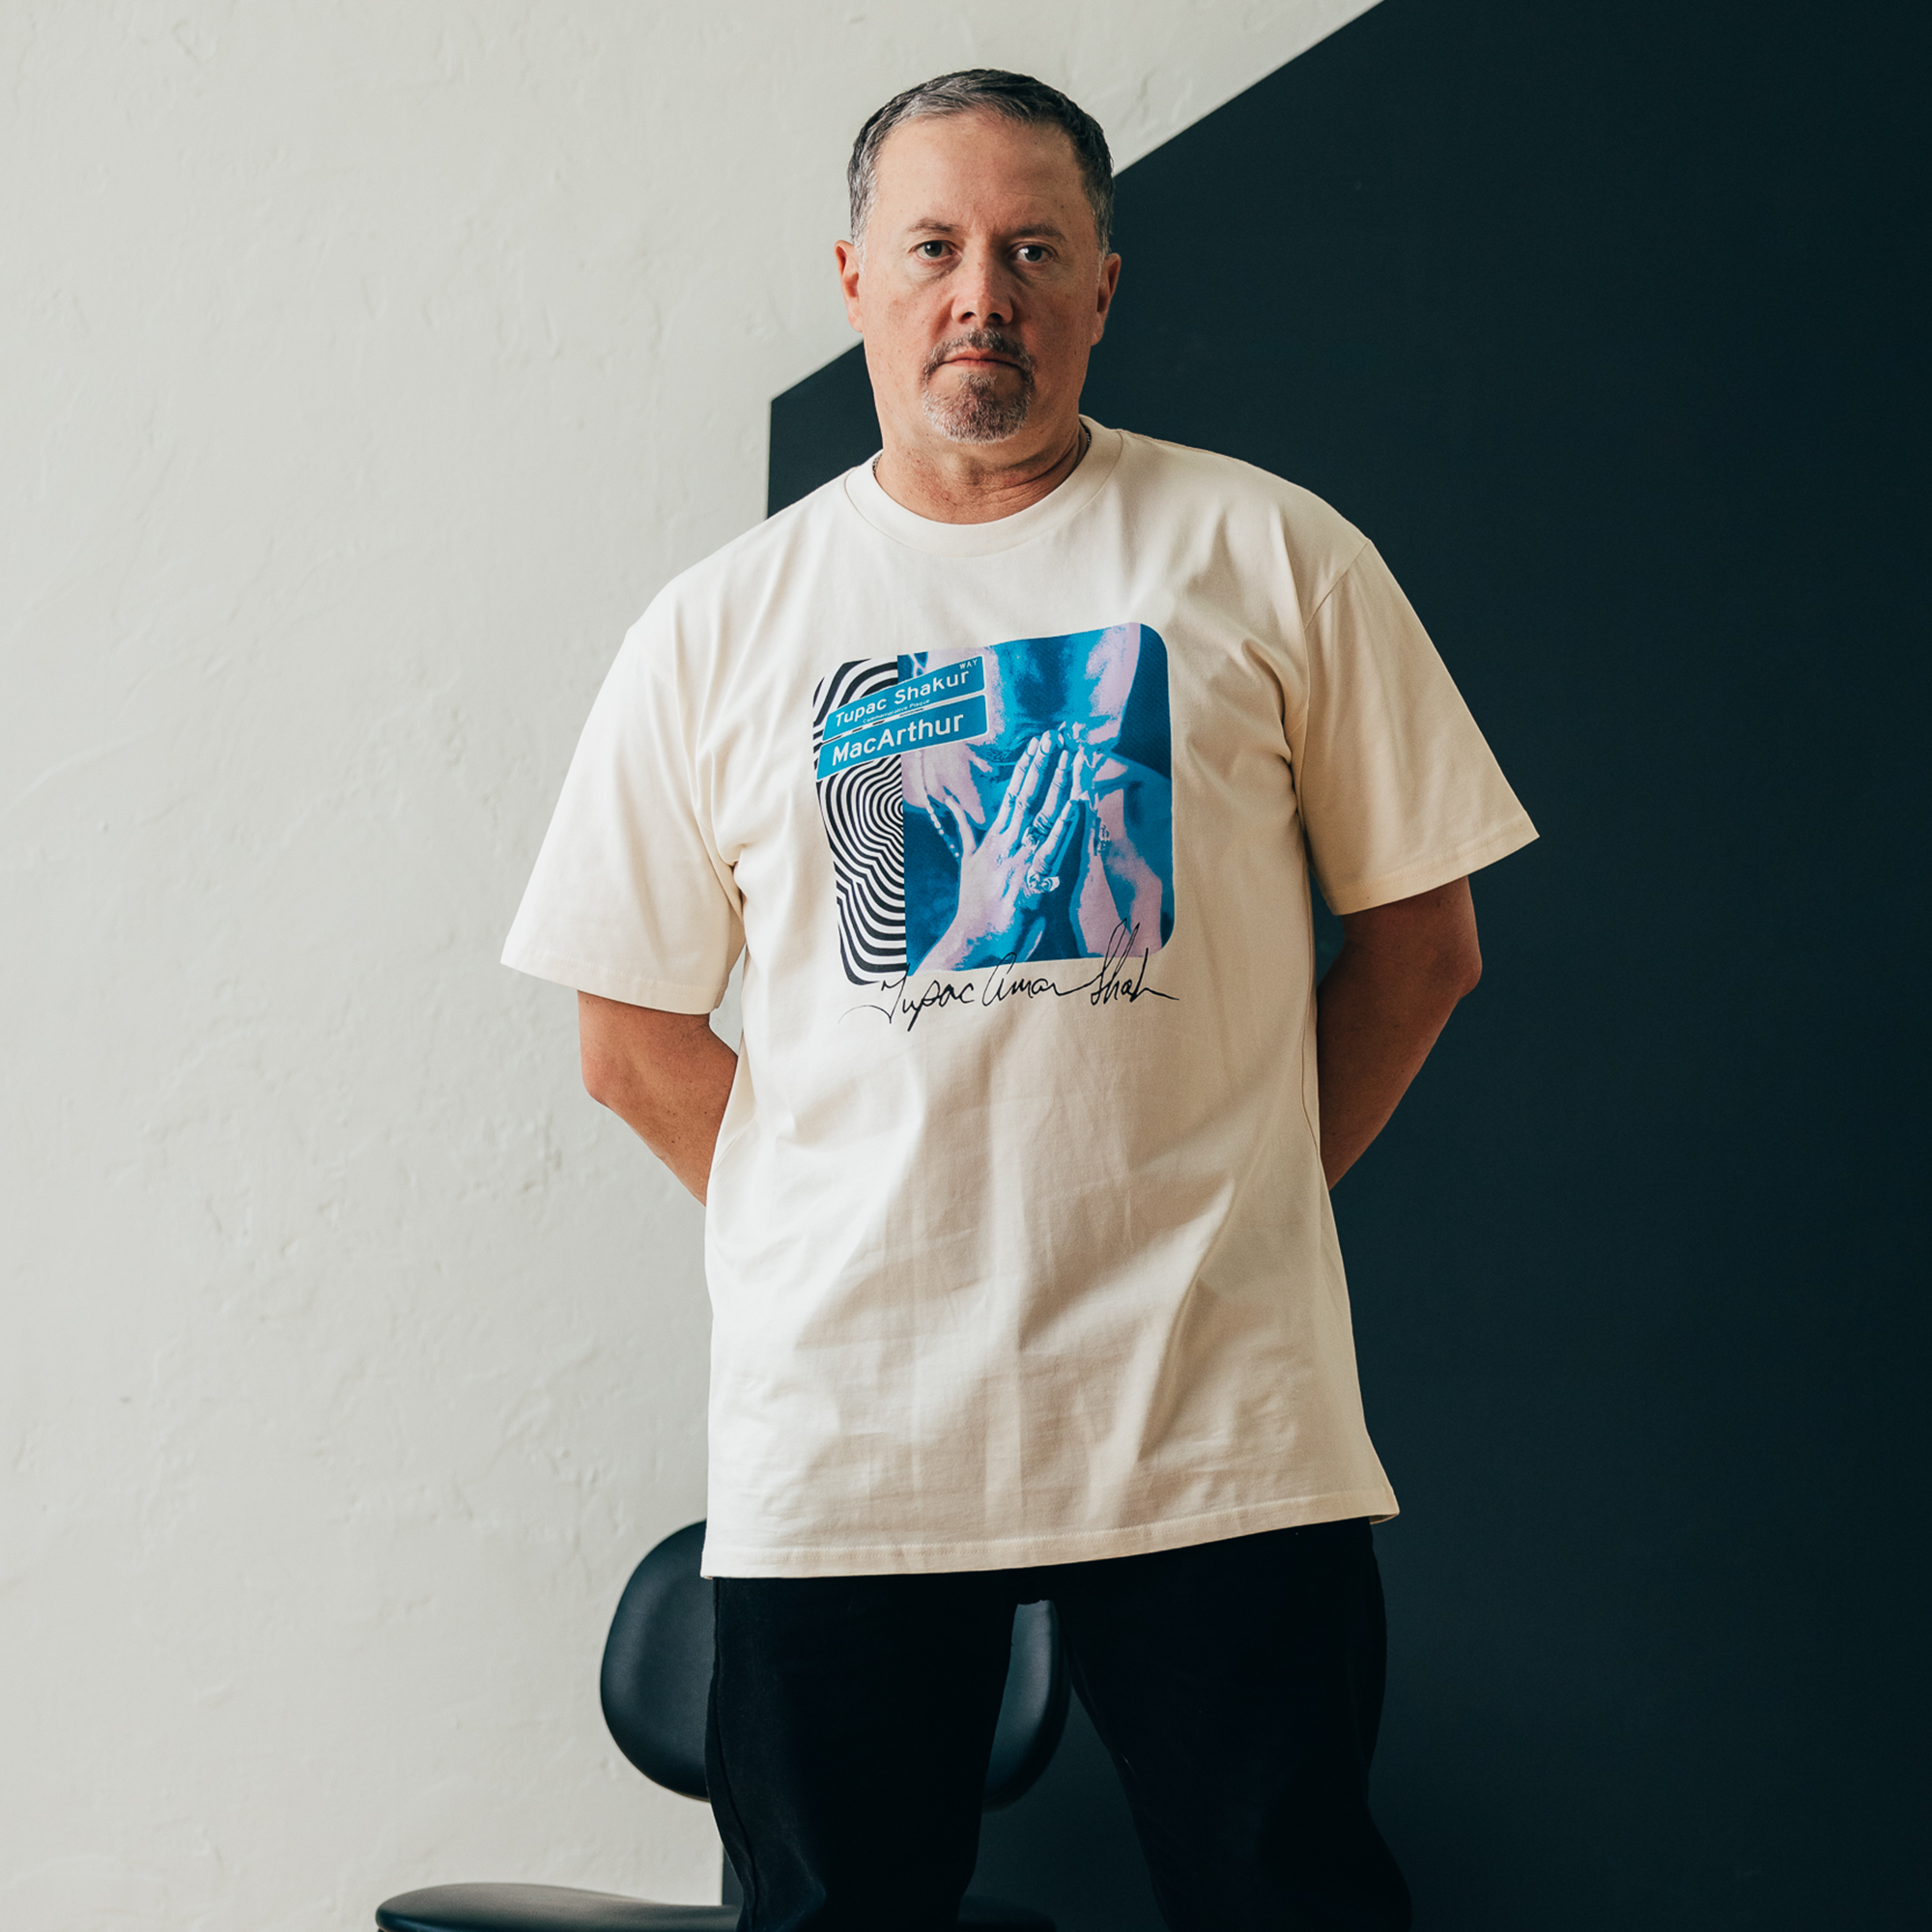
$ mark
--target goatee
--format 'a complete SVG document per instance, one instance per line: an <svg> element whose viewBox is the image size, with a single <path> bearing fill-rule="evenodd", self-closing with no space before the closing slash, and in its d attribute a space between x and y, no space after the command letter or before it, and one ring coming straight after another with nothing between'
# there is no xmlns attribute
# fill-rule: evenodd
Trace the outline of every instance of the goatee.
<svg viewBox="0 0 1932 1932"><path fill-rule="evenodd" d="M922 406L929 426L951 440L981 445L1001 441L1017 433L1027 421L1035 390L1033 359L1016 340L999 329L973 331L940 345L928 359L922 387ZM999 377L980 371L962 374L949 395L935 395L930 383L937 370L963 348L1004 355L1020 379L1016 392L1001 395Z"/></svg>

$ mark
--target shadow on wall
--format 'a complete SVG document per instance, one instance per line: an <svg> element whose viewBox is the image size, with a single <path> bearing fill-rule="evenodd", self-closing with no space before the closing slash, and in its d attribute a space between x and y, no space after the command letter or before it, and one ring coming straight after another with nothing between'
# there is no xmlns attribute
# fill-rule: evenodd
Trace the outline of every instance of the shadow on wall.
<svg viewBox="0 0 1932 1932"><path fill-rule="evenodd" d="M1379 1533L1393 1642L1377 1803L1434 1932L1673 1932L1915 1923L1919 1889L1896 1856L1924 1813L1920 1556L1881 1512L1921 1485L1922 1292L1923 895L1901 895L1923 825L1924 674L1911 318L1923 311L1902 184L1921 10L1643 0L1389 0L1128 170L1120 186L1122 290L1085 397L1098 419L1243 457L1316 489L1376 539L1430 627L1545 839L1477 881L1487 973L1382 1142L1338 1193L1369 1418L1406 1514ZM1156 1923L1104 1756L1078 1713L1060 1762L1024 1805L989 1820L980 1882L1056 1910L1066 1932L1132 1932ZM778 508L878 446L858 350L773 403L771 501Z"/></svg>

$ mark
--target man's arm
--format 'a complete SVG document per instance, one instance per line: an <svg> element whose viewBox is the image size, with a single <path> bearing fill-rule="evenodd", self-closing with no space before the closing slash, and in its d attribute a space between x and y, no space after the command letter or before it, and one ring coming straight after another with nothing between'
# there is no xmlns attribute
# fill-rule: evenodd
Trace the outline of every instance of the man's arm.
<svg viewBox="0 0 1932 1932"><path fill-rule="evenodd" d="M712 1156L736 1068L737 1056L711 1029L707 1015L675 1013L625 1004L580 992L580 1036L582 1077L589 1095L623 1119L700 1203L705 1200Z"/></svg>
<svg viewBox="0 0 1932 1932"><path fill-rule="evenodd" d="M1421 895L1344 916L1345 945L1320 984L1318 995L1318 1055L1321 1155L1326 1181L1331 1189L1387 1122L1459 1001L1478 983L1482 966L1468 879L1463 878Z"/></svg>
<svg viewBox="0 0 1932 1932"><path fill-rule="evenodd" d="M1319 994L1318 1051L1323 1168L1331 1188L1384 1126L1460 999L1478 982L1481 967L1472 902L1465 878L1413 897L1344 916L1345 946L1321 982ZM582 1078L591 1096L622 1118L701 1203L705 1197L712 1155L736 1067L736 1056L711 1029L707 1016L665 1012L579 993Z"/></svg>

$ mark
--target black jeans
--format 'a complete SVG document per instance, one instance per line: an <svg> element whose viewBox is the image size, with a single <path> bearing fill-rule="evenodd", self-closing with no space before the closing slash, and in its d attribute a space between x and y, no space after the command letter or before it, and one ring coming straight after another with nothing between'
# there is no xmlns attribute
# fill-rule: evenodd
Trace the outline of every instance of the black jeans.
<svg viewBox="0 0 1932 1932"><path fill-rule="evenodd" d="M950 1932L977 1858L980 1794L1004 1683L1012 1610L1018 1602L1052 1598L1069 1644L1074 1686L1119 1769L1167 1924L1179 1932L1405 1932L1411 1922L1407 1889L1369 1812L1366 1787L1383 1694L1385 1639L1381 1592L1368 1521L1356 1520L1273 1531L1147 1555L1002 1572L789 1579L718 1578L707 1770L715 1818L745 1894L740 1932Z"/></svg>

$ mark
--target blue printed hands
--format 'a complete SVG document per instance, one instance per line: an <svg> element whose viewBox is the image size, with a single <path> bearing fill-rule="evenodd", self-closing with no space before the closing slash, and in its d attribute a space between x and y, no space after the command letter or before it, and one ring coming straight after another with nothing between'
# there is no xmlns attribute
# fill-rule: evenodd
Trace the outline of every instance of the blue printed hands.
<svg viewBox="0 0 1932 1932"><path fill-rule="evenodd" d="M1066 743L1065 731L1054 731L1031 739L983 835L949 793L942 800L957 826L960 841L959 895L953 921L921 964L923 970L960 970L1029 955L1045 926L1040 906L1064 886L1063 867L1073 854L1074 835L1087 799L1091 753L1083 747Z"/></svg>

